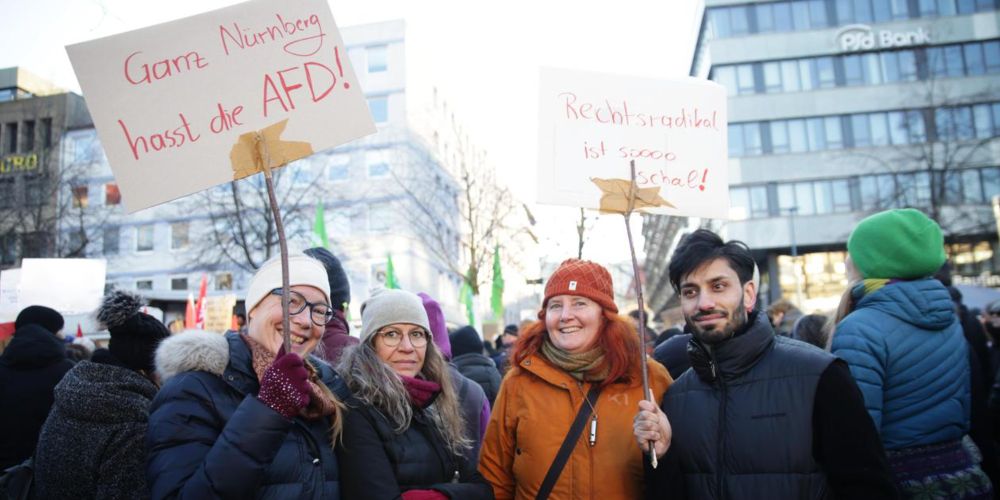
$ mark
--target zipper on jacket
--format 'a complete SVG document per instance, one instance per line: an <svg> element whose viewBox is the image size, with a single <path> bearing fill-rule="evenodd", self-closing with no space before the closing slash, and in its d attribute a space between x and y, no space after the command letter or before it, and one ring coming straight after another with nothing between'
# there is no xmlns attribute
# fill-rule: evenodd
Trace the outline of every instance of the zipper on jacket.
<svg viewBox="0 0 1000 500"><path fill-rule="evenodd" d="M718 382L721 388L717 433L716 483L718 498L722 500L726 498L724 487L724 433L727 397L727 386L723 375L719 369L718 364L711 346L705 346L710 358L710 365L713 376Z"/></svg>

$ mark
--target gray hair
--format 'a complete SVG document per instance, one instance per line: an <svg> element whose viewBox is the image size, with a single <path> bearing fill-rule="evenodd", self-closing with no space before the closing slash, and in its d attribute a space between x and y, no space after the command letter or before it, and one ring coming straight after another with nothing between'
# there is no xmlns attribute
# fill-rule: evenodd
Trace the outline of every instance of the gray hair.
<svg viewBox="0 0 1000 500"><path fill-rule="evenodd" d="M377 336L373 335L364 342L346 349L336 369L344 379L356 399L375 408L395 425L394 432L401 434L409 428L413 415L413 410L408 393L401 379L377 354L374 343ZM428 408L427 412L450 452L457 456L472 448L471 436L465 436L465 426L456 392L452 383L447 363L432 341L428 342L421 374L424 379L441 384L441 393Z"/></svg>

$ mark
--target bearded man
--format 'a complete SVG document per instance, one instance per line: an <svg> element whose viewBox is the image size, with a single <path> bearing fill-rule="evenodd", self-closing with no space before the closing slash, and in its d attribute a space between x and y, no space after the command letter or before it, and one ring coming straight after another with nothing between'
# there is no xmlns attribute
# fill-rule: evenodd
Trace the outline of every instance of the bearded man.
<svg viewBox="0 0 1000 500"><path fill-rule="evenodd" d="M669 280L680 297L684 317L693 335L687 347L692 369L682 374L665 394L660 408L644 400L634 423L635 435L643 450L650 441L665 463L656 470L647 467L647 498L750 499L897 498L884 452L861 394L845 363L828 353L803 342L777 336L766 315L754 310L758 293L753 278L755 264L748 247L739 241L725 242L712 231L699 230L683 238L669 264Z"/></svg>

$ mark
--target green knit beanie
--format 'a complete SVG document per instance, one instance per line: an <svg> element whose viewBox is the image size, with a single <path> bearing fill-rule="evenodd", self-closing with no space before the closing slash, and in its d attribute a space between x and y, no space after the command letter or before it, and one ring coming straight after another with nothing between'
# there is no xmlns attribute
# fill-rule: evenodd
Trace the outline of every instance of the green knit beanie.
<svg viewBox="0 0 1000 500"><path fill-rule="evenodd" d="M914 279L930 276L940 268L946 259L942 232L938 224L918 210L909 208L884 211L865 218L855 228L848 239L847 246L850 257L864 278L887 279Z"/></svg>

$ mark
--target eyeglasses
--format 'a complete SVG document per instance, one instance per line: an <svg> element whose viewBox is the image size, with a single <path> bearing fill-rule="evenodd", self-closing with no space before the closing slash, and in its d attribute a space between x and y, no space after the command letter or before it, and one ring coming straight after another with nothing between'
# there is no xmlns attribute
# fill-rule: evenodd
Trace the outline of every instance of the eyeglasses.
<svg viewBox="0 0 1000 500"><path fill-rule="evenodd" d="M431 334L424 330L419 328L413 330L406 334L394 328L386 328L377 332L378 337L382 339L383 344L389 347L395 347L400 344L404 336L408 336L412 347L418 348L426 346Z"/></svg>
<svg viewBox="0 0 1000 500"><path fill-rule="evenodd" d="M289 315L292 316L300 313L308 307L310 311L310 317L313 324L320 326L324 326L333 318L334 314L333 309L328 305L324 303L312 303L307 301L303 295L298 292L289 290ZM282 296L282 288L276 288L270 292L271 295Z"/></svg>

